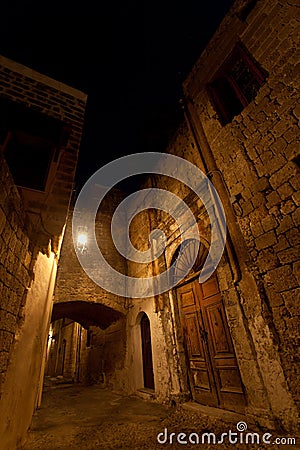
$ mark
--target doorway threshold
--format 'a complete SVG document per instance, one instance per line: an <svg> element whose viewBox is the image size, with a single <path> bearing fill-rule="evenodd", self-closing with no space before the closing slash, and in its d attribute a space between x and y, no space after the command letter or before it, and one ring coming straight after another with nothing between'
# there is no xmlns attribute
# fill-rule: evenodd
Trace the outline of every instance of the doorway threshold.
<svg viewBox="0 0 300 450"><path fill-rule="evenodd" d="M182 404L182 408L186 410L211 417L222 420L222 421L231 423L235 422L237 423L242 420L246 419L246 414L223 409L205 405L191 401ZM249 418L247 415L247 420L249 423Z"/></svg>
<svg viewBox="0 0 300 450"><path fill-rule="evenodd" d="M135 394L137 396L146 400L155 400L155 391L154 389L146 388L140 388L142 389L138 389Z"/></svg>

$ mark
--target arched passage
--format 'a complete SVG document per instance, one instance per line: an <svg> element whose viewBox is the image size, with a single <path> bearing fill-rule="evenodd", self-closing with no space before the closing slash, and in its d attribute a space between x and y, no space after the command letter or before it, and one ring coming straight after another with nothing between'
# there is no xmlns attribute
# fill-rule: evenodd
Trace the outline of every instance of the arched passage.
<svg viewBox="0 0 300 450"><path fill-rule="evenodd" d="M89 384L100 383L107 385L113 377L116 368L123 364L125 356L125 342L126 336L125 315L103 304L80 301L71 301L54 304L51 321L51 331L48 344L48 358L46 374L51 377L60 376L67 380L84 382Z"/></svg>
<svg viewBox="0 0 300 450"><path fill-rule="evenodd" d="M103 329L107 329L110 325L124 317L123 313L105 305L99 303L82 301L71 301L65 302L55 303L53 307L51 322L64 318L68 318L76 322L80 323L83 327L87 328L90 326L97 326Z"/></svg>

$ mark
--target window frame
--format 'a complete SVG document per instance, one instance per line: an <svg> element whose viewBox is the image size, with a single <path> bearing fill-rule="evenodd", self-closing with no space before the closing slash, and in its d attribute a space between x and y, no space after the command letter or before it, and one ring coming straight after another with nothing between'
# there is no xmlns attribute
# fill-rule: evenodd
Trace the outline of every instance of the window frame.
<svg viewBox="0 0 300 450"><path fill-rule="evenodd" d="M232 51L207 85L207 91L222 124L225 125L233 120L235 116L241 113L245 107L251 103L257 94L260 88L265 82L268 74L239 41L235 46ZM238 59L242 59L246 67L251 73L253 80L255 80L259 86L255 95L250 101L246 98L242 89L238 84L230 72L238 60ZM232 100L239 100L241 108L239 113L235 114L226 107L225 101L221 97L216 86L217 82L225 79L236 97Z"/></svg>

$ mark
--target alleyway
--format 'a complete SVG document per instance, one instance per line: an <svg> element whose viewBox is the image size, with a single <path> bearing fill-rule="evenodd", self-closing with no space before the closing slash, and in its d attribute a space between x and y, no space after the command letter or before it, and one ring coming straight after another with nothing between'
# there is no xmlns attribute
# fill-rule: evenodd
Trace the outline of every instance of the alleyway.
<svg viewBox="0 0 300 450"><path fill-rule="evenodd" d="M168 443L170 439L170 433L197 433L213 432L219 435L231 429L236 432L236 424L184 409L164 406L152 401L146 401L137 397L124 397L105 389L95 386L86 387L77 385L58 385L46 387L43 397L43 404L35 416L27 444L21 450L53 450L102 449L106 450L115 449L129 449L180 448L200 448L204 449L217 448L254 449L268 449L271 445L242 444L232 445L228 443L215 445L209 444L189 445L176 443L161 444L157 443L157 435L167 428L168 432ZM298 445L291 445L278 446L273 444L272 448L299 449ZM257 432L262 436L264 431L256 429L252 424L248 426L248 431ZM161 436L162 442L165 436Z"/></svg>

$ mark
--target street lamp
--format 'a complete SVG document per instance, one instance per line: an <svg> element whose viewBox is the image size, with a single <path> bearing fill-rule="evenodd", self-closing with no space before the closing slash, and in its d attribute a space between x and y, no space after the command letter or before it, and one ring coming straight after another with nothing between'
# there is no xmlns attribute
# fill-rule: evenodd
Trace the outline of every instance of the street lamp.
<svg viewBox="0 0 300 450"><path fill-rule="evenodd" d="M80 226L82 227L78 227L77 236L77 249L82 253L86 252L87 250L87 244L88 240L87 227Z"/></svg>

